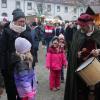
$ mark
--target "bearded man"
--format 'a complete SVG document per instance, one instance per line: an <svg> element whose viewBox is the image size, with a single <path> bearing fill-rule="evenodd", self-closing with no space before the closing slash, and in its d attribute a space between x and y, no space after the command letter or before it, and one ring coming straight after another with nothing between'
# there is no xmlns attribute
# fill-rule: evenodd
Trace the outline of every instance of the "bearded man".
<svg viewBox="0 0 100 100"><path fill-rule="evenodd" d="M87 14L84 14L80 15L80 16L77 21L80 27L80 29L75 32L77 33L74 33L72 42L71 47L69 53L70 53L69 56L69 65L67 73L66 83L65 90L64 100L89 100L88 96L89 98L90 87L88 87L86 83L78 76L76 72L75 72L78 67L86 60L87 56L90 55L95 57L99 57L100 53L100 30L97 30L94 25L94 21L92 17L93 16L91 16ZM100 83L96 84L95 87L94 92L95 100L99 100L100 99L99 95L100 97ZM89 58L91 56L88 57Z"/></svg>

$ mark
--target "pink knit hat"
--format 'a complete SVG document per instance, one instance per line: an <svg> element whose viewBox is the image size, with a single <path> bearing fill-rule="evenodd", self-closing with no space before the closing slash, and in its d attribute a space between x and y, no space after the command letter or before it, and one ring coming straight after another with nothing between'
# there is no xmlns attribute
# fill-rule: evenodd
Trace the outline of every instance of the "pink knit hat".
<svg viewBox="0 0 100 100"><path fill-rule="evenodd" d="M64 35L62 34L61 34L57 37L60 39L64 39Z"/></svg>
<svg viewBox="0 0 100 100"><path fill-rule="evenodd" d="M93 22L93 17L91 15L84 13L85 14L81 14L77 21L77 25L78 24L82 27L86 26L91 22L92 22L91 25Z"/></svg>

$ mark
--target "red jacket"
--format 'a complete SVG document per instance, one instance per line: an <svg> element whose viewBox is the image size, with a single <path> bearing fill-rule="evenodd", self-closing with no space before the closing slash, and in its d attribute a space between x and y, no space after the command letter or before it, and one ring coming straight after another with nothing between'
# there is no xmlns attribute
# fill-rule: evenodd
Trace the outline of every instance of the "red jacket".
<svg viewBox="0 0 100 100"><path fill-rule="evenodd" d="M54 36L55 32L54 34L54 26L50 26L46 25L45 28L45 37Z"/></svg>
<svg viewBox="0 0 100 100"><path fill-rule="evenodd" d="M54 48L52 47L50 47L47 52L46 59L46 67L47 67L52 70L61 70L61 69L63 65L67 65L67 63L68 63L64 52L60 51L62 52L56 52L58 51Z"/></svg>

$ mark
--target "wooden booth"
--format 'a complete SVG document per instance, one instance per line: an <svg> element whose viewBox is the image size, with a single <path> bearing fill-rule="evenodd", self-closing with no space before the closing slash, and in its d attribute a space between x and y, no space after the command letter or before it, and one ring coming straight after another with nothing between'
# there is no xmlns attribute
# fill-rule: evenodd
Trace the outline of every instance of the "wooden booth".
<svg viewBox="0 0 100 100"><path fill-rule="evenodd" d="M93 16L95 21L95 24L98 26L100 26L100 6L91 6L87 7L86 13L87 13Z"/></svg>

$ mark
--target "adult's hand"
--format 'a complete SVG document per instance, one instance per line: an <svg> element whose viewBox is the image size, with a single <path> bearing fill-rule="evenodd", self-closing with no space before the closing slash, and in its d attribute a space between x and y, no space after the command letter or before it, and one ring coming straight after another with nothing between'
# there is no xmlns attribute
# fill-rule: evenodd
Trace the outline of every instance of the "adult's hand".
<svg viewBox="0 0 100 100"><path fill-rule="evenodd" d="M98 57L100 54L100 49L94 49L90 52L92 53L94 57Z"/></svg>

